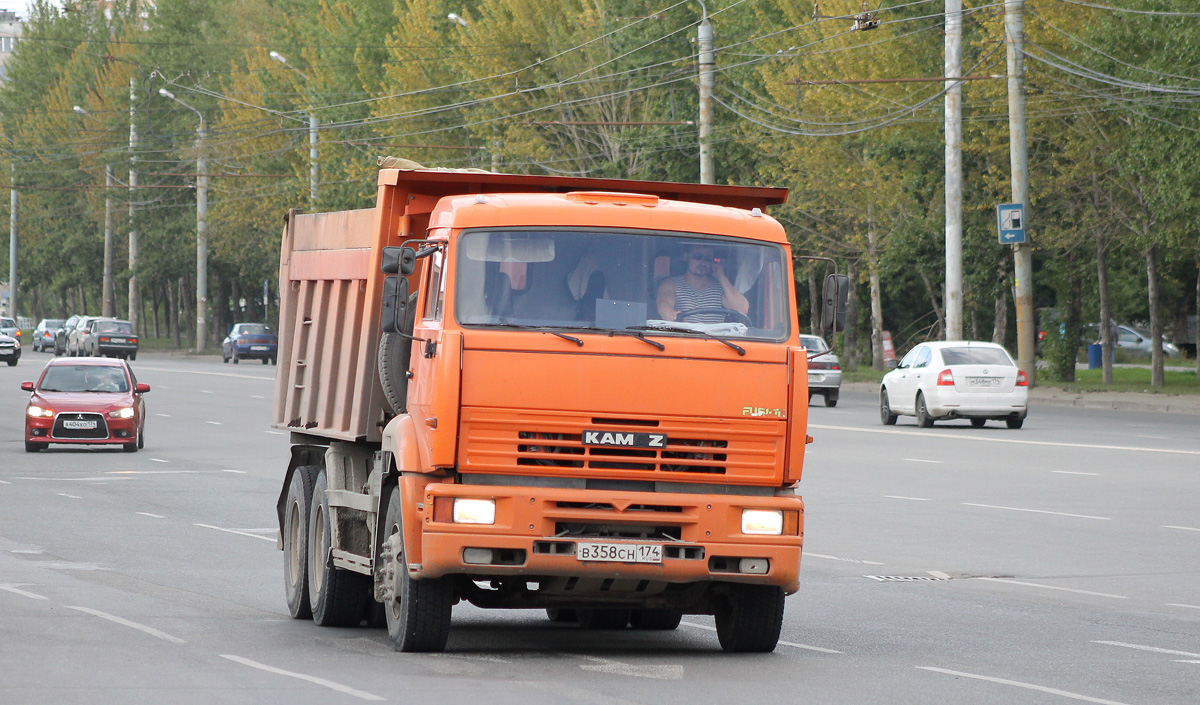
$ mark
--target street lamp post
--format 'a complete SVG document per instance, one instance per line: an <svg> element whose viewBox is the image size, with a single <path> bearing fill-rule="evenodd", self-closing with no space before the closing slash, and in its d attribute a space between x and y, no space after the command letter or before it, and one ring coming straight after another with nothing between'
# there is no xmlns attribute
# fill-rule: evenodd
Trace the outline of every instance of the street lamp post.
<svg viewBox="0 0 1200 705"><path fill-rule="evenodd" d="M319 166L318 133L319 123L312 108L312 103L310 98L308 114L309 129L310 163L310 204L315 204L318 195L319 175ZM308 75L298 68L290 64L284 56L272 50L269 54L270 58L281 63L300 74L307 82L310 80Z"/></svg>
<svg viewBox="0 0 1200 705"><path fill-rule="evenodd" d="M208 251L207 228L207 199L208 183L207 162L205 154L206 126L204 116L199 110L179 99L165 88L160 88L159 93L196 113L199 119L199 125L197 129L197 234L196 245L197 249L196 268L196 353L204 352L207 341L207 267Z"/></svg>
<svg viewBox="0 0 1200 705"><path fill-rule="evenodd" d="M102 316L111 318L114 314L114 292L113 269L114 240L112 208L112 190L115 178L113 166L105 164L105 201L104 234L103 272L102 291ZM90 112L78 105L73 107L74 112L86 116L90 116Z"/></svg>

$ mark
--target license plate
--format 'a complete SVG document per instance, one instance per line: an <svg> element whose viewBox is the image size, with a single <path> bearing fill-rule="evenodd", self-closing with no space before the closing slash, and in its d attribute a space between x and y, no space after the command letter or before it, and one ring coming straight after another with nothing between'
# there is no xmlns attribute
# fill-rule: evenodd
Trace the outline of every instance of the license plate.
<svg viewBox="0 0 1200 705"><path fill-rule="evenodd" d="M576 547L576 558L581 561L640 563L662 563L662 544L604 543L589 543L579 542Z"/></svg>
<svg viewBox="0 0 1200 705"><path fill-rule="evenodd" d="M255 351L264 351L268 350L268 346L262 345L258 345L254 346L250 346L250 350Z"/></svg>
<svg viewBox="0 0 1200 705"><path fill-rule="evenodd" d="M595 446L666 448L667 444L667 435L660 433L637 433L591 430L583 430L581 440L584 445Z"/></svg>
<svg viewBox="0 0 1200 705"><path fill-rule="evenodd" d="M810 373L808 376L808 380L809 384L823 382L824 376L820 374L814 374Z"/></svg>
<svg viewBox="0 0 1200 705"><path fill-rule="evenodd" d="M119 343L123 344L128 342L127 339L123 338L110 338L110 342L115 343Z"/></svg>
<svg viewBox="0 0 1200 705"><path fill-rule="evenodd" d="M79 430L88 430L97 428L97 420L81 420L63 419L63 425L64 429Z"/></svg>
<svg viewBox="0 0 1200 705"><path fill-rule="evenodd" d="M971 377L967 377L967 383L969 387L986 388L1001 387L1001 378Z"/></svg>

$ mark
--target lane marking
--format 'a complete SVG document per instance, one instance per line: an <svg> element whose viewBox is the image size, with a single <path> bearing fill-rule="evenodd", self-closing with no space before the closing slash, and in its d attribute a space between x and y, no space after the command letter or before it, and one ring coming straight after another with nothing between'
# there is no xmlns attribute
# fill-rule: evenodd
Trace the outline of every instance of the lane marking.
<svg viewBox="0 0 1200 705"><path fill-rule="evenodd" d="M227 473L242 474L247 474L247 471L232 469L224 469L221 471Z"/></svg>
<svg viewBox="0 0 1200 705"><path fill-rule="evenodd" d="M156 462L165 463L169 463L170 461L165 459L155 458L151 458L151 461Z"/></svg>
<svg viewBox="0 0 1200 705"><path fill-rule="evenodd" d="M1119 595L1048 585L999 578L983 577L977 579L989 581L1052 590L1061 591L1117 599L1128 599L1128 597Z"/></svg>
<svg viewBox="0 0 1200 705"><path fill-rule="evenodd" d="M577 655L582 659L592 663L586 664L580 664L579 668L587 671L635 677L650 678L664 680L681 680L684 675L684 667L680 665L646 665L630 664L614 660L585 655Z"/></svg>
<svg viewBox="0 0 1200 705"><path fill-rule="evenodd" d="M1161 528L1166 528L1173 529L1191 531L1196 531L1200 532L1200 528L1181 526L1165 525Z"/></svg>
<svg viewBox="0 0 1200 705"><path fill-rule="evenodd" d="M107 471L107 474L126 475L158 475L181 474L198 474L203 471L193 470L125 470L123 471ZM113 478L116 479L130 479L128 478Z"/></svg>
<svg viewBox="0 0 1200 705"><path fill-rule="evenodd" d="M931 437L980 442L1003 443L1035 446L1123 451L1141 453L1158 453L1200 456L1200 450L1190 450L1108 445L1026 440L981 436L952 434L932 432L928 433L912 431L879 429L813 424L809 424L809 428L815 429L910 436L924 439Z"/></svg>
<svg viewBox="0 0 1200 705"><path fill-rule="evenodd" d="M920 498L904 496L886 495L885 494L884 498L889 498L905 500L920 501L932 501L931 499L925 498Z"/></svg>
<svg viewBox="0 0 1200 705"><path fill-rule="evenodd" d="M265 399L265 396L259 395L250 395L250 398L259 399Z"/></svg>
<svg viewBox="0 0 1200 705"><path fill-rule="evenodd" d="M926 571L932 576L944 580L950 580L951 576L946 573L939 571Z"/></svg>
<svg viewBox="0 0 1200 705"><path fill-rule="evenodd" d="M1127 705L1121 702L1091 697L1071 692L1023 682L932 667L915 667L923 670L974 679L1033 690L1061 696L1073 699L1104 705Z"/></svg>
<svg viewBox="0 0 1200 705"><path fill-rule="evenodd" d="M1063 471L1052 471L1053 473L1062 474L1076 475L1093 476L1099 476L1100 473L1083 472L1067 471Z"/></svg>
<svg viewBox="0 0 1200 705"><path fill-rule="evenodd" d="M827 555L808 552L804 552L802 556L844 562L867 565L883 565L885 563L847 558L843 558Z"/></svg>
<svg viewBox="0 0 1200 705"><path fill-rule="evenodd" d="M172 416L168 414L158 413L156 413L155 416L160 417L166 418L170 418Z"/></svg>
<svg viewBox="0 0 1200 705"><path fill-rule="evenodd" d="M201 393L208 394L215 394L215 392L211 390L200 390Z"/></svg>
<svg viewBox="0 0 1200 705"><path fill-rule="evenodd" d="M126 480L131 478L115 477L93 476L91 477L63 478L59 477L21 477L13 478L20 480L43 481L87 482L109 481L118 480Z"/></svg>
<svg viewBox="0 0 1200 705"><path fill-rule="evenodd" d="M1196 609L1200 609L1200 606L1196 605L1185 604L1179 603L1167 603L1167 606Z"/></svg>
<svg viewBox="0 0 1200 705"><path fill-rule="evenodd" d="M902 460L909 462L923 463L936 464L944 464L944 461L922 459L916 458L903 458Z"/></svg>
<svg viewBox="0 0 1200 705"><path fill-rule="evenodd" d="M60 496L61 496L74 499L82 499L82 497L65 493L57 493L59 497Z"/></svg>
<svg viewBox="0 0 1200 705"><path fill-rule="evenodd" d="M146 512L135 512L137 514L153 518L161 519L165 518L164 516L150 513Z"/></svg>
<svg viewBox="0 0 1200 705"><path fill-rule="evenodd" d="M232 373L201 371L181 369L173 369L149 367L139 365L137 370L144 371L142 370L173 374L182 373L224 377L244 379L250 379L268 381L274 382L275 378ZM160 388L169 388L162 385L156 385Z"/></svg>
<svg viewBox="0 0 1200 705"><path fill-rule="evenodd" d="M1200 660L1174 660L1174 662L1178 663L1199 664L1200 664Z"/></svg>
<svg viewBox="0 0 1200 705"><path fill-rule="evenodd" d="M368 701L384 701L385 698L338 683L326 679L276 668L239 656L222 653L221 657L243 665L270 673L294 678L305 681Z"/></svg>
<svg viewBox="0 0 1200 705"><path fill-rule="evenodd" d="M844 652L836 650L793 642L781 640L777 644L799 649L831 654L843 654ZM681 621L681 625L689 626L695 628L715 632L716 628L712 626L684 621Z"/></svg>
<svg viewBox="0 0 1200 705"><path fill-rule="evenodd" d="M1200 653L1196 653L1166 649L1155 647L1129 643L1112 641L1102 641L1096 640L1091 643L1108 645L1161 654L1175 655L1200 659Z"/></svg>
<svg viewBox="0 0 1200 705"><path fill-rule="evenodd" d="M1112 520L1109 518L1096 516L1076 514L1043 510L1009 507L1005 506L982 504L963 502L963 506L970 506L1033 513L1045 514L1099 520Z"/></svg>
<svg viewBox="0 0 1200 705"><path fill-rule="evenodd" d="M1161 440L1171 440L1171 438L1162 436L1150 435L1135 434L1135 437L1140 438L1146 439Z"/></svg>
<svg viewBox="0 0 1200 705"><path fill-rule="evenodd" d="M205 524L197 523L196 526L249 537L269 541L275 543L277 538L264 536L239 530L223 528Z"/></svg>
<svg viewBox="0 0 1200 705"><path fill-rule="evenodd" d="M288 435L288 433L286 432L271 430L267 430L266 433L273 435Z"/></svg>
<svg viewBox="0 0 1200 705"><path fill-rule="evenodd" d="M13 585L0 584L0 590L32 599L41 600L49 600L47 597L23 590L18 588Z"/></svg>
<svg viewBox="0 0 1200 705"><path fill-rule="evenodd" d="M4 480L0 480L0 484L2 484L11 485L12 483L8 481Z"/></svg>
<svg viewBox="0 0 1200 705"><path fill-rule="evenodd" d="M148 626L131 621L120 617L86 607L76 606L68 606L67 608L95 616L123 626L129 627L155 637L178 644L183 644L187 641Z"/></svg>
<svg viewBox="0 0 1200 705"><path fill-rule="evenodd" d="M206 421L207 424L220 426L223 425L221 422L211 421Z"/></svg>

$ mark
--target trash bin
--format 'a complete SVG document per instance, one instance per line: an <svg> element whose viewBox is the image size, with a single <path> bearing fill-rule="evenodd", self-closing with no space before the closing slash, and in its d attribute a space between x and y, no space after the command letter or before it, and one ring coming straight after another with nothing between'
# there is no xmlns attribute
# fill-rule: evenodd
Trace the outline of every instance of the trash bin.
<svg viewBox="0 0 1200 705"><path fill-rule="evenodd" d="M1103 354L1102 353L1102 345L1099 343L1094 343L1088 345L1088 369L1098 369L1102 367Z"/></svg>

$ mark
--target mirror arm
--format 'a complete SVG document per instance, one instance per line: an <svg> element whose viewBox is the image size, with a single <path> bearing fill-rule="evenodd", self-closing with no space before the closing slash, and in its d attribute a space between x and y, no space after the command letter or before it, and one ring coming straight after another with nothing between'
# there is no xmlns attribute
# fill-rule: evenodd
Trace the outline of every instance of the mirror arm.
<svg viewBox="0 0 1200 705"><path fill-rule="evenodd" d="M435 356L437 345L436 341L432 339L419 337L414 335L402 332L396 332L389 335L396 335L413 341L425 343L423 353L424 357L431 358Z"/></svg>

